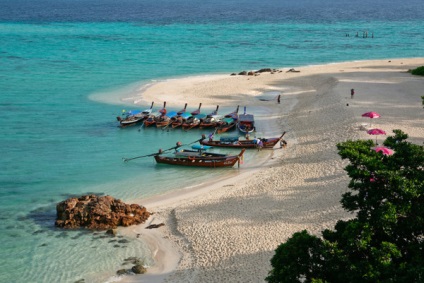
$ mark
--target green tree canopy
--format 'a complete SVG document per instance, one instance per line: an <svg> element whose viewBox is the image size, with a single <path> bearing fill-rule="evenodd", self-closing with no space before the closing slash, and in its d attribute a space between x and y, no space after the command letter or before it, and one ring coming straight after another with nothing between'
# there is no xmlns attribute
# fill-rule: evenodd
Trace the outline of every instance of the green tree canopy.
<svg viewBox="0 0 424 283"><path fill-rule="evenodd" d="M353 219L346 221L338 221L333 230L324 230L321 238L311 235L306 231L296 233L284 243L279 246L271 262L273 268L266 279L269 283L284 282L424 282L424 147L406 142L407 135L399 130L394 130L395 135L386 139L384 145L396 151L392 156L386 155L371 149L374 145L371 140L348 141L337 145L340 157L349 160L349 165L345 168L351 180L348 186L350 190L342 196L341 203L344 209L355 214Z"/></svg>

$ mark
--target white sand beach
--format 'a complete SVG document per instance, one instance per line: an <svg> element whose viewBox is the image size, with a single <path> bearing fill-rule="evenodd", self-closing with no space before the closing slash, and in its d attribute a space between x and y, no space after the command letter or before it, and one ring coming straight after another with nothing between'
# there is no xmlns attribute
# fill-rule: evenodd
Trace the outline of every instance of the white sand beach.
<svg viewBox="0 0 424 283"><path fill-rule="evenodd" d="M262 73L257 76L233 76L229 74L178 79L156 83L140 94L147 105L152 101L159 103L164 101L177 107L187 102L191 105L202 103L212 109L217 105L232 111L236 105L247 106L250 113L257 114L267 137L277 136L286 130L287 149L275 147L269 160L262 166L241 167L236 177L212 181L208 186L184 190L153 198L136 201L155 213L145 225L123 229L120 232L134 236L138 234L150 243L156 263L145 275L125 277L121 282L197 282L263 282L271 268L270 261L277 246L296 232L305 229L317 235L326 228L332 228L338 219L347 219L352 216L343 210L340 203L341 195L347 191L348 178L343 168L348 164L338 156L336 144L348 140L377 138L366 133L365 128L381 128L391 135L393 129L400 129L409 135L409 141L418 144L424 144L424 111L421 100L424 93L424 77L413 76L406 71L424 65L424 58L411 58L339 63L295 68L298 72L287 72L288 68L281 68L275 73ZM363 118L362 114L370 111L378 112L382 117L376 119ZM145 229L146 225L162 223L166 225L152 230ZM276 96L281 92L281 104L277 103ZM356 91L353 100L350 94L352 88ZM377 141L382 142L386 136L378 136Z"/></svg>

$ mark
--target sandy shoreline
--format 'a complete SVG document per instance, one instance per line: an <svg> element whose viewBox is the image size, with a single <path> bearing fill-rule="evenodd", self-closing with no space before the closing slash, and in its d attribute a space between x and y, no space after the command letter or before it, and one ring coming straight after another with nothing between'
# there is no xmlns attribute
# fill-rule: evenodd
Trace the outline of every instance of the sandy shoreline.
<svg viewBox="0 0 424 283"><path fill-rule="evenodd" d="M270 119L263 130L267 136L273 136L287 130L288 149L274 149L270 162L240 172L236 177L217 181L201 188L195 188L137 201L155 213L146 225L163 222L167 225L155 230L145 230L145 225L121 230L124 234L132 235L141 234L152 248L156 263L146 275L125 277L121 282L263 282L270 268L270 261L276 247L295 232L305 229L318 235L323 229L332 227L337 220L351 217L341 207L339 202L342 194L346 191L348 179L343 169L346 164L337 154L336 144L351 139L376 139L360 128L375 127L381 128L391 135L393 129L401 129L410 136L409 141L419 144L424 143L424 111L421 104L424 86L424 78L410 75L407 70L424 65L424 58L411 58L339 63L295 68L299 73L286 72L289 68L282 68L276 74L263 73L258 76L239 76L221 75L187 78L159 82L150 86L141 95L147 106L152 101L180 105L220 105L224 109L231 109L236 105L247 106L251 113L259 112L258 119ZM381 114L381 118L372 120L361 117L361 113L375 111ZM277 92L282 94L281 105L275 99ZM355 99L350 98L350 88L355 88ZM385 137L376 137L381 142Z"/></svg>

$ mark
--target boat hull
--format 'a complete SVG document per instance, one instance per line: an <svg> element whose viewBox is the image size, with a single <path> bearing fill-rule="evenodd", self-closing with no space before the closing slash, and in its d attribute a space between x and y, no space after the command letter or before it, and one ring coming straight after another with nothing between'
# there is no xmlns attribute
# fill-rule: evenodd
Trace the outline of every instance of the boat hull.
<svg viewBox="0 0 424 283"><path fill-rule="evenodd" d="M232 156L227 156L219 154L210 154L213 156L191 155L169 156L155 155L154 158L158 164L165 164L182 166L199 167L217 168L224 167L232 167L238 162L239 166L245 149L241 150L240 154ZM189 153L193 151L185 151Z"/></svg>
<svg viewBox="0 0 424 283"><path fill-rule="evenodd" d="M206 158L198 159L200 158L180 157L170 157L158 155L154 157L157 163L175 165L183 166L200 167L218 168L221 167L232 167L240 160L239 156L231 156L223 158Z"/></svg>
<svg viewBox="0 0 424 283"><path fill-rule="evenodd" d="M144 117L131 116L124 119L117 117L117 119L119 122L121 127L133 126L134 125L144 122L144 121L147 117L148 116Z"/></svg>
<svg viewBox="0 0 424 283"><path fill-rule="evenodd" d="M222 147L237 148L254 149L258 147L258 146L255 140L241 140L233 142L223 142L219 140L212 140L204 139L200 141L200 144L215 147ZM260 139L262 142L262 148L273 148L282 138L284 134L279 137L271 138L266 138Z"/></svg>

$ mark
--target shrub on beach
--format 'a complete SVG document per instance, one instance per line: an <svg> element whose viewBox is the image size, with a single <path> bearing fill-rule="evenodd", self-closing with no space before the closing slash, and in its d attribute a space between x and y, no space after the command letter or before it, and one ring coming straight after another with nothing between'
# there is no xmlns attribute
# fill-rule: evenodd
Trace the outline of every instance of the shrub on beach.
<svg viewBox="0 0 424 283"><path fill-rule="evenodd" d="M424 76L424 66L420 66L422 67L419 67L415 69L411 70L411 74L416 75Z"/></svg>
<svg viewBox="0 0 424 283"><path fill-rule="evenodd" d="M375 145L371 140L349 141L337 145L340 157L351 161L345 169L351 179L348 186L351 190L343 195L341 202L344 209L352 213L356 213L356 217L347 221L339 220L333 230L324 230L321 237L312 236L306 231L298 232L278 247L271 261L272 269L266 279L269 283L287 282L424 282L424 210L422 206L424 202L424 147L407 142L407 135L399 130L394 130L395 136L386 138L384 145L396 151L392 156L386 156L369 148Z"/></svg>

